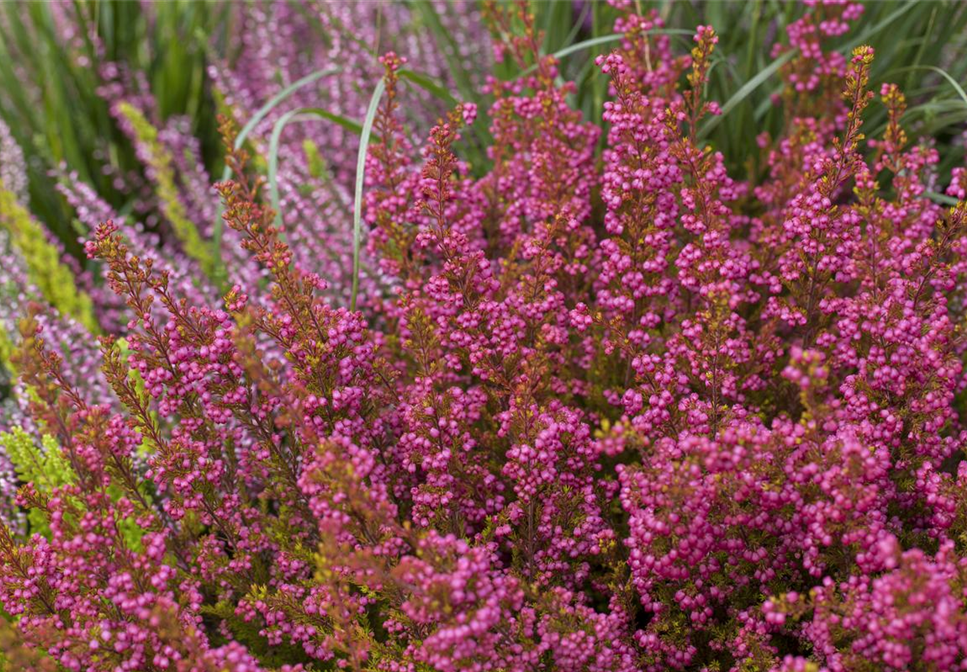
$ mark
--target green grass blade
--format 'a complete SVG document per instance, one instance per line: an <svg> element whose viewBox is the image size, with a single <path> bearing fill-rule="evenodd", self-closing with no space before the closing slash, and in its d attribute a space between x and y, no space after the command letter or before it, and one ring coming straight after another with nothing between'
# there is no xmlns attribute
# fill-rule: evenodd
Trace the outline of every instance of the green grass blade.
<svg viewBox="0 0 967 672"><path fill-rule="evenodd" d="M275 124L270 138L268 161L268 180L272 207L275 212L275 226L280 229L280 237L285 238L281 230L283 223L277 175L278 169L278 153L281 134L285 127L301 110L297 109L284 114Z"/></svg>
<svg viewBox="0 0 967 672"><path fill-rule="evenodd" d="M568 36L575 33L574 28L580 28L580 24L576 24L574 17L574 8L571 2L532 2L531 5L533 14L543 34L543 41L541 47L541 54L546 54L549 50L563 48L569 44ZM589 7L585 5L585 13Z"/></svg>
<svg viewBox="0 0 967 672"><path fill-rule="evenodd" d="M428 92L451 108L455 107L460 101L444 86L435 80L423 74L407 69L396 71L399 77ZM486 122L473 124L469 134L474 140L468 144L473 156L469 157L473 165L484 164L486 153L486 148L492 141ZM485 115L487 111L483 110L480 115Z"/></svg>
<svg viewBox="0 0 967 672"><path fill-rule="evenodd" d="M360 139L356 175L353 220L353 273L350 306L351 310L355 311L359 285L362 214L362 202L365 173L365 162L373 124L380 100L385 90L385 82L382 78L377 85L371 98L365 119Z"/></svg>
<svg viewBox="0 0 967 672"><path fill-rule="evenodd" d="M409 4L414 8L424 23L428 36L432 38L446 61L451 76L464 100L478 102L479 94L470 77L460 61L458 45L453 34L446 29L435 7L427 0L409 0Z"/></svg>
<svg viewBox="0 0 967 672"><path fill-rule="evenodd" d="M276 226L281 228L283 224L277 175L278 171L278 158L281 135L286 126L294 120L301 121L300 116L315 116L335 123L358 135L362 134L363 128L359 123L328 111L321 108L301 108L291 111L282 116L274 125L270 140L268 155L268 180L272 207L276 214L275 219Z"/></svg>
<svg viewBox="0 0 967 672"><path fill-rule="evenodd" d="M331 112L323 108L313 107L300 108L297 112L302 115L315 116L330 121L356 135L362 134L363 126L359 122Z"/></svg>
<svg viewBox="0 0 967 672"><path fill-rule="evenodd" d="M700 132L700 137L705 137L734 109L740 104L754 91L778 71L780 67L791 59L796 51L788 51L777 58L768 66L759 72L742 86L721 108L721 114L710 118L704 125Z"/></svg>
<svg viewBox="0 0 967 672"><path fill-rule="evenodd" d="M589 39L575 44L570 45L553 53L552 56L556 59L560 59L571 54L600 45L619 41L625 39L626 35L622 33L607 35ZM526 74L537 67L533 66L520 74ZM691 31L682 31L682 33L692 34Z"/></svg>
<svg viewBox="0 0 967 672"><path fill-rule="evenodd" d="M564 40L562 49L573 44L582 27L587 19L589 18L592 7L592 3L586 3L582 9L572 28Z"/></svg>
<svg viewBox="0 0 967 672"><path fill-rule="evenodd" d="M406 69L397 70L397 75L401 78L406 80L423 89L450 106L455 106L459 101L449 90L428 76Z"/></svg>
<svg viewBox="0 0 967 672"><path fill-rule="evenodd" d="M917 70L927 70L932 71L941 75L948 81L958 94L965 104L967 104L967 93L959 83L948 73L946 71L939 67L927 65L921 65L919 66L911 66L899 69L893 72L901 72Z"/></svg>
<svg viewBox="0 0 967 672"><path fill-rule="evenodd" d="M557 61L571 54L598 46L615 42L625 39L626 35L622 33L617 33L593 38L566 47L551 54ZM655 30L643 31L643 34L652 35L680 35L691 36L695 34L694 31L679 29L653 29ZM537 66L533 65L517 74L517 78L525 76L536 70Z"/></svg>
<svg viewBox="0 0 967 672"><path fill-rule="evenodd" d="M309 74L283 89L262 106L242 129L236 138L235 145L236 150L242 147L248 136L261 121L277 106L298 90L324 77L341 72L341 67L333 66ZM224 224L222 216L223 208L219 205L213 231L212 245L216 259L220 259ZM223 172L222 181L228 180L231 176L231 170L226 166Z"/></svg>
<svg viewBox="0 0 967 672"><path fill-rule="evenodd" d="M284 89L274 96L258 110L248 123L241 130L236 140L235 149L241 148L250 133L272 110L298 90L311 83L323 77L341 72L341 67L329 67L312 73L298 80Z"/></svg>
<svg viewBox="0 0 967 672"><path fill-rule="evenodd" d="M931 191L924 191L924 195L938 203L949 206L957 206L959 203L958 199L947 195Z"/></svg>
<svg viewBox="0 0 967 672"><path fill-rule="evenodd" d="M849 41L846 46L839 50L842 53L849 53L857 46L867 43L871 37L881 31L919 4L916 0L911 0L902 4L901 7L893 12L880 22L863 30L859 35Z"/></svg>

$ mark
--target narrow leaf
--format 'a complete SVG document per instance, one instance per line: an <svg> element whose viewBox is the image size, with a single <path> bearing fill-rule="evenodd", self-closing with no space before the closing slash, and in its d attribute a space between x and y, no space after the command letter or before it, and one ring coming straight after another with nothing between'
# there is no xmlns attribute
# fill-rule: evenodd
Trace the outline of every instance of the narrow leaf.
<svg viewBox="0 0 967 672"><path fill-rule="evenodd" d="M706 122L700 132L700 136L705 137L723 120L725 116L740 104L754 91L779 70L779 68L791 59L796 51L788 51L777 58L768 66L764 68L742 86L721 108L721 114L711 118Z"/></svg>
<svg viewBox="0 0 967 672"><path fill-rule="evenodd" d="M626 35L623 33L615 33L586 40L569 46L552 53L551 56L557 60L574 53L601 45L616 42L625 39ZM694 31L679 29L655 29L642 32L642 34L649 34L682 35L691 36L695 34ZM525 76L536 70L537 66L533 65L517 74L517 78Z"/></svg>
<svg viewBox="0 0 967 672"><path fill-rule="evenodd" d="M941 68L939 67L927 65L921 65L917 66L912 66L901 68L895 72L899 73L900 72L920 70L927 70L932 71L941 75L948 81L958 94L965 104L967 104L967 93L963 88L951 75Z"/></svg>
<svg viewBox="0 0 967 672"><path fill-rule="evenodd" d="M353 221L353 273L350 306L350 310L355 310L359 286L362 204L365 173L365 162L373 124L380 100L385 90L385 81L381 78L372 95L364 122L359 147L356 176Z"/></svg>
<svg viewBox="0 0 967 672"><path fill-rule="evenodd" d="M924 195L938 203L950 206L957 206L959 203L958 199L947 195L931 191L924 191Z"/></svg>
<svg viewBox="0 0 967 672"><path fill-rule="evenodd" d="M291 84L274 96L262 106L242 129L236 139L235 144L236 150L242 147L248 136L263 119L277 106L298 90L318 80L323 77L341 72L341 68L335 66L313 72ZM221 244L223 233L223 207L219 204L213 230L213 237L212 242L215 258L220 260L221 252ZM222 181L228 180L231 176L231 170L226 166L223 172Z"/></svg>
<svg viewBox="0 0 967 672"><path fill-rule="evenodd" d="M276 214L275 220L276 226L281 227L283 223L281 211L281 203L277 178L279 146L282 132L291 121L302 121L301 117L315 116L335 123L358 135L362 133L363 127L359 123L328 111L321 108L298 108L283 115L274 125L270 140L268 155L268 180L272 207Z"/></svg>

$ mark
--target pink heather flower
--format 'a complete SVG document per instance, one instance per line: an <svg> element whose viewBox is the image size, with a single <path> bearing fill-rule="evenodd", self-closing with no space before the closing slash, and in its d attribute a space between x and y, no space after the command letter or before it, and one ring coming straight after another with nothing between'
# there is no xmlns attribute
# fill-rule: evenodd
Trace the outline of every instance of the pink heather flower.
<svg viewBox="0 0 967 672"><path fill-rule="evenodd" d="M39 669L35 654L64 670L305 671L310 669L615 672L682 670L954 670L967 658L967 481L963 315L967 269L967 171L941 176L938 150L909 140L900 87L876 83L886 112L882 134L862 126L871 98L872 49L860 46L849 58L834 49L864 8L849 0L810 1L775 52L796 51L780 72L784 130L755 138L761 157L727 157L701 140L705 116L722 111L704 96L719 37L710 26L699 26L688 54L668 37L660 15L612 0L619 40L594 61L609 90L600 121L584 116L525 3L485 8L495 40L457 39L446 56L417 38L414 8L400 3L339 3L317 7L261 3L236 5L238 59L211 64L209 73L229 113L221 122L231 178L213 185L185 119L161 119L144 74L105 60L96 66L101 95L120 113L123 100L157 127L152 143L118 117L146 171L112 176L131 193L133 211L123 216L66 166L56 172L56 186L83 229L86 262L71 260L99 318L100 338L47 306L37 281L37 252L0 210L0 395L0 432L22 427L29 442L0 457L0 604L12 620L0 632L10 664ZM357 140L339 125L299 122L280 134L277 214L266 201L259 160L281 115L304 106L361 119L380 76L385 85L365 160L361 273L354 291L352 226ZM487 103L460 102L451 109L406 86L407 69L444 79L451 61L480 62L488 48L528 73L515 80L486 80ZM220 273L208 276L174 235L162 205L176 205L209 246L220 229ZM342 70L294 94L254 127L243 150L234 150L238 124L293 81L335 64ZM433 1L446 30L481 36L476 7ZM0 180L22 200L22 158L0 125ZM60 6L53 25L72 55L87 43L79 16ZM168 153L171 175L159 176L150 153ZM959 204L946 209L927 197L944 189ZM727 167L746 159L758 161L746 179ZM26 458L45 476L24 478Z"/></svg>

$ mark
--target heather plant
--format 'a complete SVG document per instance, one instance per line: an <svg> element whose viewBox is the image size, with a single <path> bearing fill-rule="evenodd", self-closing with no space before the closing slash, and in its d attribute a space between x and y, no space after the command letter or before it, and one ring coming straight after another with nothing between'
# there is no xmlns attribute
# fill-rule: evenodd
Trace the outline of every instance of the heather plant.
<svg viewBox="0 0 967 672"><path fill-rule="evenodd" d="M44 176L83 241L83 260L32 212L34 148L23 151L13 130L0 124L0 670L632 672L661 670L775 671L967 670L967 431L964 412L967 167L963 165L964 90L945 66L959 67L966 12L944 4L865 6L848 0L816 0L769 13L773 34L761 72L728 94L739 35L760 32L709 8L720 21L676 23L687 11L630 3L253 4L217 9L238 20L236 52L217 50L198 69L207 119L217 112L223 166L210 161L187 109L165 109L146 72L120 58L85 63L86 51L123 54L87 21L88 4L57 8L51 21L72 73L97 80L96 107L131 152L129 168L113 192L66 159ZM924 65L933 26L920 35L915 58L866 44L907 15L908 26L941 23L951 38L935 65ZM928 72L951 98L905 90L913 70ZM146 21L182 15L146 6ZM417 43L413 28L428 29L434 41Z"/></svg>

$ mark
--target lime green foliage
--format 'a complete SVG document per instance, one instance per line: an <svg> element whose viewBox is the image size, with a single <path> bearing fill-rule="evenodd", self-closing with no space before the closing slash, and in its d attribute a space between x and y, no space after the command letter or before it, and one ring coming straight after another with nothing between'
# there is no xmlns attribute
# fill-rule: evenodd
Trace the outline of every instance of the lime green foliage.
<svg viewBox="0 0 967 672"><path fill-rule="evenodd" d="M324 160L321 155L318 146L311 140L307 138L303 141L302 145L307 161L310 173L315 179L329 179L329 172Z"/></svg>
<svg viewBox="0 0 967 672"><path fill-rule="evenodd" d="M82 254L70 225L71 211L67 203L50 185L49 170L64 164L119 213L129 212L136 197L131 189L116 182L117 176L144 172L129 138L122 132L110 110L111 102L97 91L102 82L94 64L106 62L122 63L131 71L145 74L161 119L184 114L190 121L192 135L199 138L208 171L219 171L222 154L207 68L211 57L208 46L231 31L230 13L233 3L170 0L154 4L150 13L138 3L125 0L83 0L76 2L0 3L0 112L29 161L27 165L31 211L62 241L69 253ZM96 40L65 41L56 28L54 15L59 12L75 16L82 35L96 34Z"/></svg>
<svg viewBox="0 0 967 672"><path fill-rule="evenodd" d="M141 541L146 531L138 525L134 517L130 516L117 521L117 526L126 547L139 553L143 548ZM112 484L107 490L108 494L114 503L124 495L122 489L116 485ZM147 501L151 501L149 497L145 496Z"/></svg>
<svg viewBox="0 0 967 672"><path fill-rule="evenodd" d="M68 267L61 263L59 250L48 242L42 225L33 218L25 207L19 203L13 193L5 189L0 181L0 227L9 232L14 245L26 262L29 278L35 284L46 300L63 314L72 316L91 331L97 331L97 326L93 316L90 297L76 287L73 276ZM0 346L0 355L4 351Z"/></svg>
<svg viewBox="0 0 967 672"><path fill-rule="evenodd" d="M136 522L133 518L129 517L119 520L118 525L121 535L127 547L136 551L142 550L141 540L145 532ZM130 368L127 375L140 395L146 395L145 384L143 379L137 370ZM120 353L122 361L127 361L130 351L127 340L123 338L117 338L112 346ZM154 452L154 446L148 439L143 437L137 452L144 458ZM112 484L107 490L113 501L117 501L125 493L118 485ZM145 481L140 481L137 487L143 500L149 504L152 500L151 493L147 491ZM158 421L157 411L152 410L151 415Z"/></svg>
<svg viewBox="0 0 967 672"><path fill-rule="evenodd" d="M178 197L179 192L171 155L158 139L158 131L147 119L141 111L129 103L123 101L118 107L120 113L130 123L139 142L148 156L148 164L154 172L154 178L161 209L187 254L199 262L206 274L211 275L215 261L210 247L204 243L195 224L188 219L184 205Z"/></svg>
<svg viewBox="0 0 967 672"><path fill-rule="evenodd" d="M21 428L17 427L9 432L0 433L0 444L11 460L18 478L23 481L33 483L39 491L47 493L58 487L74 482L76 475L57 444L54 438L49 435L44 435L40 446L37 446L32 436Z"/></svg>
<svg viewBox="0 0 967 672"><path fill-rule="evenodd" d="M136 368L130 367L128 371L128 377L140 398L147 400L147 393L144 380ZM127 362L131 352L126 338L120 337L115 340L113 344L114 349L120 354L121 361ZM139 454L143 457L147 457L154 453L156 446L146 437L142 437L142 441L138 448ZM160 418L155 410L151 410L150 413L156 423L160 426Z"/></svg>
<svg viewBox="0 0 967 672"><path fill-rule="evenodd" d="M33 437L20 427L16 427L9 432L0 433L0 450L9 457L17 477L22 482L32 484L40 494L49 495L56 489L76 482L76 474L54 437L44 434L38 447ZM141 540L145 532L131 516L118 521L118 527L127 547L137 551L141 548ZM28 512L29 529L31 533L49 534L49 525L43 512L31 508ZM107 490L113 501L117 501L123 494L121 488L112 484Z"/></svg>
<svg viewBox="0 0 967 672"><path fill-rule="evenodd" d="M56 488L72 483L76 478L75 473L54 439L49 435L43 435L40 447L35 443L34 438L21 428L16 427L12 431L0 434L0 447L9 458L20 481L31 483L40 493L48 494ZM30 533L49 534L48 522L42 512L30 508L27 513Z"/></svg>
<svg viewBox="0 0 967 672"><path fill-rule="evenodd" d="M2 326L0 326L0 368L4 369L7 373L12 375L15 371L11 361L11 358L14 351L14 347L10 338Z"/></svg>

